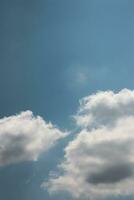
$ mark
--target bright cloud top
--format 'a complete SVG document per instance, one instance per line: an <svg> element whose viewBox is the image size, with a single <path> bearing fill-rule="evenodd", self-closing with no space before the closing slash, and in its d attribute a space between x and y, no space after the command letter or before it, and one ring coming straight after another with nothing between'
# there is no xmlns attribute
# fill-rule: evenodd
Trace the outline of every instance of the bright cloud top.
<svg viewBox="0 0 134 200"><path fill-rule="evenodd" d="M130 115L134 116L134 91L128 90L129 89L124 89L119 92L120 93L115 93L112 91L104 91L106 92L101 91L96 94L91 95L80 100L80 107L76 116L75 117L77 125L83 127L91 127L95 128L95 127L103 125L108 126L113 126L117 121L119 119L123 117L132 116Z"/></svg>
<svg viewBox="0 0 134 200"><path fill-rule="evenodd" d="M111 91L98 93L85 98L80 106L79 112L76 116L76 121L80 117L78 124L83 128L74 140L69 143L65 150L64 160L59 167L62 173L56 177L51 176L48 182L44 184L45 188L47 186L50 193L62 191L66 191L72 194L76 198L100 199L108 196L125 195L134 195L133 185L134 187L134 91L126 90L126 89L116 93Z"/></svg>
<svg viewBox="0 0 134 200"><path fill-rule="evenodd" d="M57 140L63 137L67 134L61 132L60 130L55 127L50 123L46 123L40 116L34 117L31 111L26 111L24 112L23 112L18 115L7 117L0 119L0 166L20 162L20 161L37 160L38 157L41 153L46 151L54 145Z"/></svg>

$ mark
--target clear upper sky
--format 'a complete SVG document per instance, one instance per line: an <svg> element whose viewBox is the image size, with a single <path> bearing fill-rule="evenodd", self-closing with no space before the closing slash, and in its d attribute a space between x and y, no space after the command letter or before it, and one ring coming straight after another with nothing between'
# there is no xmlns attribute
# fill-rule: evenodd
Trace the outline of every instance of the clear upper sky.
<svg viewBox="0 0 134 200"><path fill-rule="evenodd" d="M132 0L0 0L0 89L1 93L0 98L0 116L2 117L11 115L26 110L32 110L34 114L38 114L45 118L46 121L51 121L62 129L69 129L74 125L70 117L77 111L79 99L83 97L99 90L112 90L117 91L123 88L134 89L134 1ZM40 189L40 184L49 171L55 167L57 162L57 158L62 154L61 147L65 144L62 144L51 151L37 163L25 163L0 169L0 198L3 200L51 200L62 200L71 199L71 197L63 196L50 197L47 192ZM31 183L25 184L27 179L32 179ZM49 160L52 155L54 160ZM55 150L55 155L52 154Z"/></svg>

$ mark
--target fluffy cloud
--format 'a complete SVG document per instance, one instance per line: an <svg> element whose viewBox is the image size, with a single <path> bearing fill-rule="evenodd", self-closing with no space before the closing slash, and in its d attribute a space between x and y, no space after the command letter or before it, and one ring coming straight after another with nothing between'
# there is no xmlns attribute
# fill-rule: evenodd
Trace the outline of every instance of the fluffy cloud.
<svg viewBox="0 0 134 200"><path fill-rule="evenodd" d="M23 112L18 115L7 117L0 119L0 166L20 162L20 161L37 160L38 156L43 152L47 151L48 149L54 145L57 140L63 137L67 134L61 132L58 128L54 127L51 123L46 123L40 116L34 117L31 111L25 111L27 112Z"/></svg>
<svg viewBox="0 0 134 200"><path fill-rule="evenodd" d="M60 174L56 176L51 176L47 183L44 183L44 187L47 187L50 193L62 191L66 191L72 194L76 198L98 199L112 196L123 195L134 195L134 188L133 190L134 182L134 91L125 89L117 93L111 91L98 93L85 98L81 101L80 108L75 118L77 123L82 129L73 140L68 145L65 149L64 161L59 166Z"/></svg>
<svg viewBox="0 0 134 200"><path fill-rule="evenodd" d="M120 93L115 93L112 91L107 91L105 92L101 91L96 94L91 95L80 100L80 107L77 114L75 118L77 125L83 128L91 127L95 128L98 126L103 126L101 125L109 126L113 126L117 121L119 119L123 117L126 117L131 115L134 116L134 91L128 90L129 89L124 89L119 92Z"/></svg>

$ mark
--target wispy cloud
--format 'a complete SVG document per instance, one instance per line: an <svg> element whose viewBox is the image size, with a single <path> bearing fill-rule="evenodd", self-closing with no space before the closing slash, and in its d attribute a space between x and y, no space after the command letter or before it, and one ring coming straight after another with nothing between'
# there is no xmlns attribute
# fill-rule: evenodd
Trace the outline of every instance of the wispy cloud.
<svg viewBox="0 0 134 200"><path fill-rule="evenodd" d="M79 89L85 87L90 81L90 75L87 67L81 66L82 65L78 65L74 64L76 65L71 66L66 70L65 71L66 86L70 89L74 89L72 90L76 89L74 90Z"/></svg>

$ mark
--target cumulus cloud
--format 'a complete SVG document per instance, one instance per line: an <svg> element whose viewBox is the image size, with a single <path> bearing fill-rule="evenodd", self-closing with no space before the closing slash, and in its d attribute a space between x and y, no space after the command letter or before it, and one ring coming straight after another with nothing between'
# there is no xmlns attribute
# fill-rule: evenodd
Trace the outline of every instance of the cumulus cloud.
<svg viewBox="0 0 134 200"><path fill-rule="evenodd" d="M30 111L26 111L16 115L12 116L3 118L4 119L0 119L0 166L2 166L22 161L37 160L39 155L43 152L47 151L47 150L53 146L58 139L65 137L66 134L62 132L57 128L50 123L46 123L40 116L34 117L33 113Z"/></svg>
<svg viewBox="0 0 134 200"><path fill-rule="evenodd" d="M75 117L77 125L81 127L81 131L77 135L67 146L65 149L64 161L59 166L59 175L55 176L50 176L49 180L42 185L47 187L50 193L65 191L69 192L74 198L97 199L101 199L107 197L121 195L134 195L134 188L133 190L134 182L134 91L125 89L117 93L110 91L98 93L85 98L81 101L79 111Z"/></svg>
<svg viewBox="0 0 134 200"><path fill-rule="evenodd" d="M119 93L115 93L112 91L104 91L106 92L101 91L96 94L91 95L86 97L81 100L80 101L80 107L77 114L75 118L77 125L83 128L92 127L94 128L101 125L109 126L113 126L116 121L122 117L126 117L131 115L134 116L134 91L126 89L122 89Z"/></svg>

